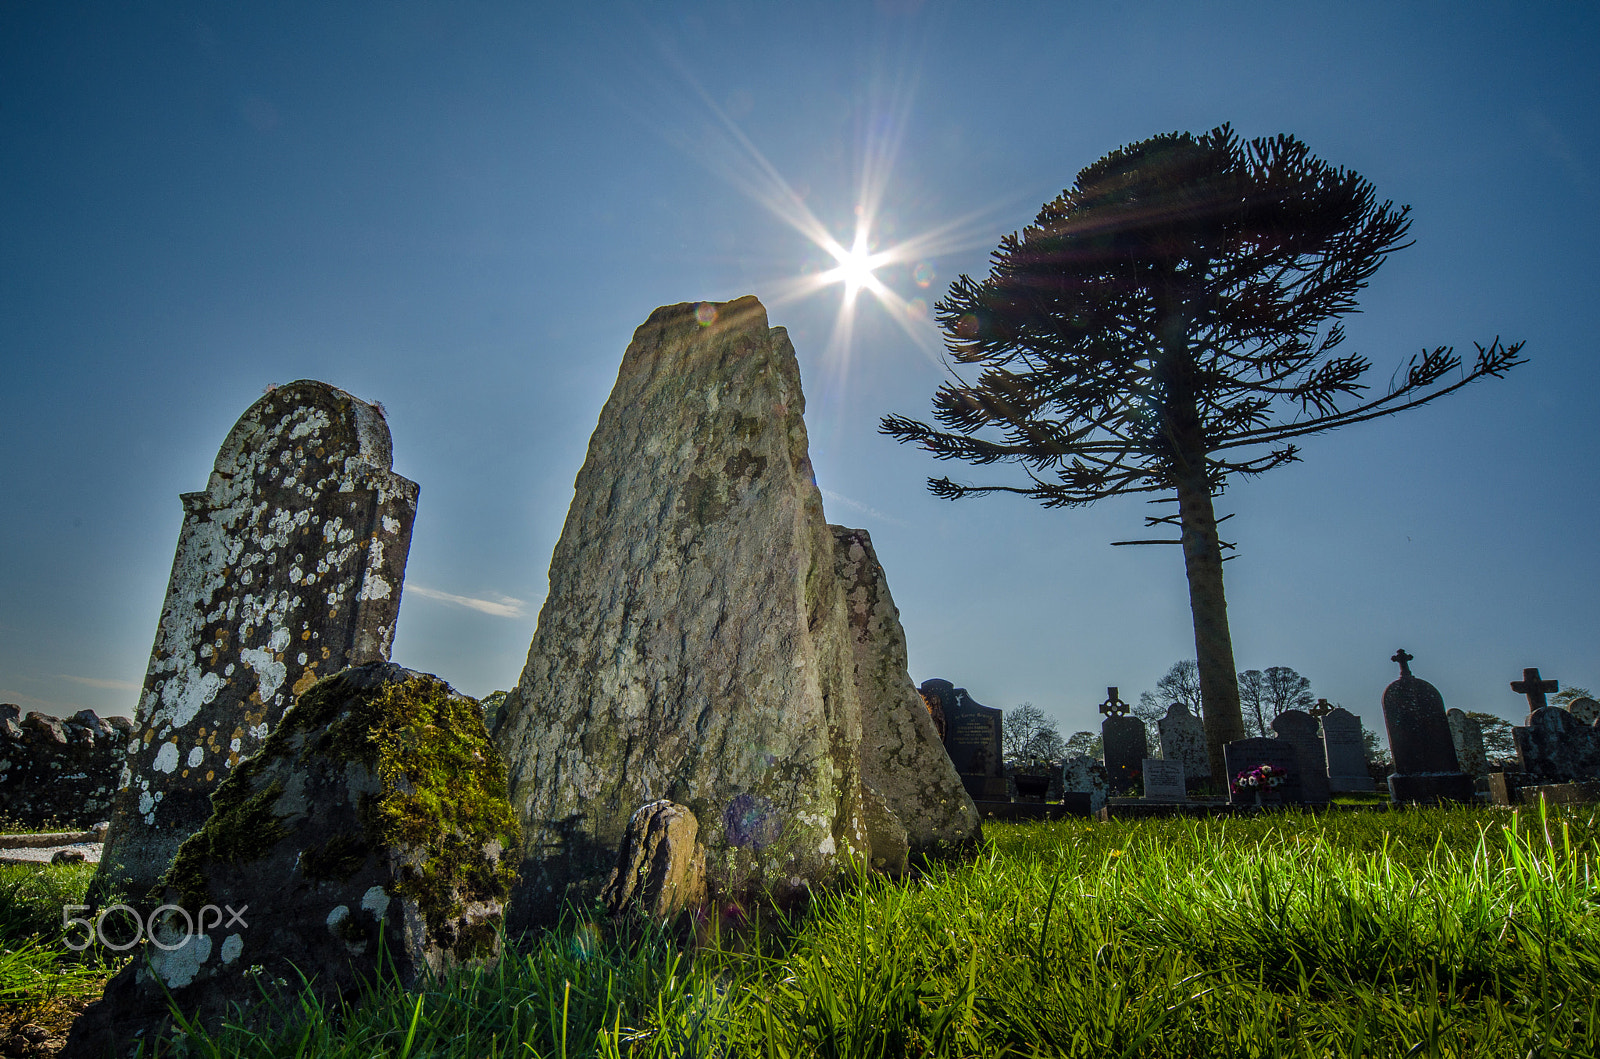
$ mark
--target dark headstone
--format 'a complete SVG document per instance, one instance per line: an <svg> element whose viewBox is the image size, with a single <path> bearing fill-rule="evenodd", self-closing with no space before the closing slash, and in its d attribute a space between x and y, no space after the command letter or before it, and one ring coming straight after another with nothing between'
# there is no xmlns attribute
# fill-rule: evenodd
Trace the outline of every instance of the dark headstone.
<svg viewBox="0 0 1600 1059"><path fill-rule="evenodd" d="M1087 813L1097 813L1106 805L1107 787L1104 764L1086 755L1078 755L1068 759L1063 765L1062 774L1063 800L1084 798Z"/></svg>
<svg viewBox="0 0 1600 1059"><path fill-rule="evenodd" d="M1001 727L1003 711L981 705L962 688L956 688L948 681L935 678L923 682L919 689L923 699L937 703L945 719L944 746L967 790L975 800L1008 800L1007 787L1002 765Z"/></svg>
<svg viewBox="0 0 1600 1059"><path fill-rule="evenodd" d="M1102 722L1102 738L1107 783L1112 794L1125 794L1134 787L1142 766L1142 762L1149 754L1147 731L1142 720L1128 715L1111 715Z"/></svg>
<svg viewBox="0 0 1600 1059"><path fill-rule="evenodd" d="M321 677L355 664L387 659L393 639L418 492L416 484L393 473L391 436L381 410L325 383L305 380L274 388L244 413L222 444L205 491L182 495L184 518L148 670L136 710L134 742L119 783L95 888L141 894L156 882L183 840L199 829L211 813L211 795L237 764L258 751L293 699Z"/></svg>
<svg viewBox="0 0 1600 1059"><path fill-rule="evenodd" d="M1203 722L1179 702L1170 705L1164 717L1157 721L1159 737L1163 759L1181 762L1190 790L1210 781L1210 768L1204 732Z"/></svg>
<svg viewBox="0 0 1600 1059"><path fill-rule="evenodd" d="M1294 745L1300 765L1300 784L1303 800L1311 804L1326 804L1330 799L1331 785L1326 771L1324 746L1320 737L1318 719L1307 713L1296 709L1282 712L1271 724L1279 738Z"/></svg>
<svg viewBox="0 0 1600 1059"><path fill-rule="evenodd" d="M1230 788L1230 801L1239 804L1254 804L1258 792L1262 804L1292 804L1303 802L1301 764L1294 744L1282 738L1250 738L1224 744L1224 756ZM1276 788L1259 788L1241 791L1233 789L1240 774L1248 772L1263 765L1270 765L1287 773L1284 782Z"/></svg>
<svg viewBox="0 0 1600 1059"><path fill-rule="evenodd" d="M1369 769L1360 719L1342 708L1332 708L1321 716L1322 741L1330 792L1371 792L1374 788L1374 781Z"/></svg>
<svg viewBox="0 0 1600 1059"><path fill-rule="evenodd" d="M1513 738L1522 768L1532 782L1553 783L1600 779L1600 729L1582 724L1566 710L1549 706L1533 711L1526 726L1512 728Z"/></svg>
<svg viewBox="0 0 1600 1059"><path fill-rule="evenodd" d="M1444 800L1473 801L1473 780L1460 770L1442 696L1433 685L1412 675L1408 664L1413 658L1402 649L1391 658L1401 666L1401 677L1386 688L1382 702L1395 771L1389 778L1391 800L1397 802L1430 802Z"/></svg>
<svg viewBox="0 0 1600 1059"><path fill-rule="evenodd" d="M79 1019L62 1057L102 1059L113 1046L127 1050L142 1036L148 1054L170 1054L150 1045L173 1024L172 1008L213 1033L226 1021L257 1029L276 1029L287 1012L299 1011L302 984L328 1008L352 1000L381 975L409 986L463 965L482 965L498 957L503 908L513 879L519 838L507 794L505 766L489 740L478 704L434 677L380 661L321 679L303 693L258 754L231 772L213 800L214 814L182 846L162 882L149 946L109 982L102 999Z"/></svg>

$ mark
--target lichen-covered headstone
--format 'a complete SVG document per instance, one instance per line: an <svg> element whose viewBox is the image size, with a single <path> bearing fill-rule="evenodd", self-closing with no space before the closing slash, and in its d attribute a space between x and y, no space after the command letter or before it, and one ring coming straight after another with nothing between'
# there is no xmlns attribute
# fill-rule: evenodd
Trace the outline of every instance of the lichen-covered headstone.
<svg viewBox="0 0 1600 1059"><path fill-rule="evenodd" d="M1582 724L1566 710L1552 705L1533 710L1526 725L1512 728L1512 735L1523 770L1530 779L1546 783L1600 779L1600 728Z"/></svg>
<svg viewBox="0 0 1600 1059"><path fill-rule="evenodd" d="M1481 726L1478 721L1456 707L1447 710L1447 718L1460 769L1472 777L1487 777L1489 769Z"/></svg>
<svg viewBox="0 0 1600 1059"><path fill-rule="evenodd" d="M211 815L210 795L241 759L256 753L295 696L322 676L355 664L386 659L392 643L417 496L416 484L393 473L390 433L380 409L322 382L304 380L270 390L241 417L221 447L205 491L183 495L184 518L157 634L135 717L135 729L114 805L95 892L140 894L157 880L182 842Z"/></svg>
<svg viewBox="0 0 1600 1059"><path fill-rule="evenodd" d="M492 747L477 704L437 678L388 663L374 663L327 677L305 690L257 755L236 768L216 792L214 814L183 844L161 884L152 947L122 970L76 1026L65 1055L101 1058L110 1046L153 1040L170 1027L169 1002L213 1032L224 1018L270 1027L280 1010L295 1011L303 973L323 1002L352 997L382 972L406 985L461 965L491 961L499 952L499 926L514 872L518 836L506 794L504 765Z"/></svg>
<svg viewBox="0 0 1600 1059"><path fill-rule="evenodd" d="M1580 724L1593 725L1600 717L1600 703L1594 699L1586 696L1580 696L1569 701L1566 705L1568 711Z"/></svg>
<svg viewBox="0 0 1600 1059"><path fill-rule="evenodd" d="M1304 801L1302 785L1303 770L1294 742L1279 738L1248 738L1224 744L1224 760L1228 778L1231 802L1237 804L1296 804ZM1269 765L1284 772L1282 782L1276 787L1239 788L1237 783L1238 777L1263 765Z"/></svg>
<svg viewBox="0 0 1600 1059"><path fill-rule="evenodd" d="M1097 813L1106 804L1107 788L1104 765L1099 761L1086 755L1077 755L1067 759L1063 764L1062 775L1062 789L1064 793L1089 794L1088 806L1090 814Z"/></svg>
<svg viewBox="0 0 1600 1059"><path fill-rule="evenodd" d="M1187 785L1192 789L1210 780L1209 756L1207 751L1203 723L1200 718L1191 713L1184 704L1175 702L1169 705L1165 715L1157 721L1159 739L1164 759L1182 762Z"/></svg>
<svg viewBox="0 0 1600 1059"><path fill-rule="evenodd" d="M919 694L930 706L930 711L943 719L943 744L945 751L968 793L976 800L1004 801L1010 798L1003 766L1002 743L1003 711L980 704L963 688L958 688L943 678L932 678L919 685Z"/></svg>
<svg viewBox="0 0 1600 1059"><path fill-rule="evenodd" d="M1317 718L1304 711L1288 710L1273 719L1272 726L1278 737L1293 744L1300 767L1299 776L1301 795L1304 801L1311 804L1326 804L1330 799L1330 784L1326 771L1323 745L1319 735Z"/></svg>
<svg viewBox="0 0 1600 1059"><path fill-rule="evenodd" d="M1371 792L1375 787L1368 765L1361 721L1358 717L1341 707L1333 709L1321 717L1323 753L1331 793L1344 792Z"/></svg>
<svg viewBox="0 0 1600 1059"><path fill-rule="evenodd" d="M855 684L862 711L861 769L864 781L881 796L903 826L911 853L925 853L970 842L980 833L978 810L943 746L932 717L908 673L905 635L880 562L866 530L832 526L835 570L844 586L854 653Z"/></svg>
<svg viewBox="0 0 1600 1059"><path fill-rule="evenodd" d="M1383 709L1395 771L1389 778L1391 800L1397 802L1471 801L1473 797L1473 779L1460 770L1442 696L1433 685L1414 676L1408 667L1412 657L1401 648L1392 659L1401 666L1401 677L1387 687L1383 696Z"/></svg>
<svg viewBox="0 0 1600 1059"><path fill-rule="evenodd" d="M689 303L660 308L635 332L575 483L575 495L551 562L548 593L520 680L505 701L495 739L508 760L514 805L524 829L522 879L511 910L515 929L553 921L565 900L589 898L611 872L630 817L639 806L665 797L688 808L698 820L709 886L718 893L759 889L780 902L839 872L848 858L870 858L860 767L861 718L843 587L834 572L834 545L810 464L798 363L784 329L770 328L762 304L748 296L729 303Z"/></svg>

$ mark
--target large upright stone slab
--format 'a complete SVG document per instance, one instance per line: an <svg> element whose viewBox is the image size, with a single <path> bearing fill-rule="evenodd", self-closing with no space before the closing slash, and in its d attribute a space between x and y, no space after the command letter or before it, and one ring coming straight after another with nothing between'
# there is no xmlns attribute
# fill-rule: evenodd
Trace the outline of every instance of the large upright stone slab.
<svg viewBox="0 0 1600 1059"><path fill-rule="evenodd" d="M968 842L978 836L980 824L976 808L945 750L931 714L909 676L905 636L881 564L866 530L829 526L834 538L834 568L844 587L853 646L855 686L862 710L861 768L864 781L882 797L904 827L911 853L923 853Z"/></svg>
<svg viewBox="0 0 1600 1059"><path fill-rule="evenodd" d="M1330 799L1330 782L1326 771L1323 745L1319 733L1317 718L1304 711L1289 710L1279 714L1271 724L1278 737L1294 745L1300 766L1300 786L1304 801L1313 804L1326 804Z"/></svg>
<svg viewBox="0 0 1600 1059"><path fill-rule="evenodd" d="M1473 778L1488 777L1489 769L1481 726L1477 721L1458 708L1450 708L1447 712L1447 718L1460 769Z"/></svg>
<svg viewBox="0 0 1600 1059"><path fill-rule="evenodd" d="M1371 792L1374 788L1366 754L1361 720L1340 706L1321 716L1322 740L1330 793L1347 792Z"/></svg>
<svg viewBox="0 0 1600 1059"><path fill-rule="evenodd" d="M1086 755L1076 755L1066 760L1063 765L1062 776L1062 786L1064 794L1088 794L1088 809L1091 814L1097 813L1106 805L1107 787L1104 763Z"/></svg>
<svg viewBox="0 0 1600 1059"><path fill-rule="evenodd" d="M940 678L932 678L923 682L917 689L931 712L944 719L943 746L965 788L975 800L1004 801L1010 798L1003 765L1002 742L1003 711L979 704L966 690Z"/></svg>
<svg viewBox="0 0 1600 1059"><path fill-rule="evenodd" d="M711 891L760 890L781 901L838 872L848 857L870 857L860 759L861 719L844 591L834 571L834 547L809 459L798 363L784 329L770 328L762 304L750 296L723 304L689 303L658 308L634 334L594 433L550 567L549 590L522 674L504 704L495 737L508 762L513 804L524 830L522 877L509 916L513 928L553 922L566 898L588 899L612 871L631 814L642 805L666 798L695 814Z"/></svg>
<svg viewBox="0 0 1600 1059"><path fill-rule="evenodd" d="M1392 659L1401 666L1401 677L1386 688L1382 702L1395 771L1389 778L1391 799L1396 802L1471 801L1473 797L1472 778L1460 771L1442 697L1434 686L1410 673L1409 662L1413 658L1401 648Z"/></svg>
<svg viewBox="0 0 1600 1059"><path fill-rule="evenodd" d="M1163 718L1158 719L1157 724L1162 758L1182 763L1187 784L1192 789L1210 781L1210 767L1202 720L1190 712L1184 704L1173 702Z"/></svg>
<svg viewBox="0 0 1600 1059"><path fill-rule="evenodd" d="M1600 729L1580 722L1568 711L1554 705L1535 709L1529 716L1527 725L1512 728L1512 735L1523 772L1533 780L1544 783L1554 783L1600 779Z"/></svg>
<svg viewBox="0 0 1600 1059"><path fill-rule="evenodd" d="M135 730L114 804L95 892L120 889L136 899L157 880L181 844L211 813L210 795L239 761L257 752L294 697L322 676L352 665L387 659L394 633L418 492L418 485L393 473L391 438L381 409L322 382L303 380L272 389L239 418L218 453L206 490L183 495L184 518L149 666L135 715Z"/></svg>
<svg viewBox="0 0 1600 1059"><path fill-rule="evenodd" d="M1147 730L1143 721L1131 715L1114 715L1106 717L1102 724L1102 741L1107 783L1112 795L1126 795L1132 791L1139 775L1143 761L1149 754Z"/></svg>

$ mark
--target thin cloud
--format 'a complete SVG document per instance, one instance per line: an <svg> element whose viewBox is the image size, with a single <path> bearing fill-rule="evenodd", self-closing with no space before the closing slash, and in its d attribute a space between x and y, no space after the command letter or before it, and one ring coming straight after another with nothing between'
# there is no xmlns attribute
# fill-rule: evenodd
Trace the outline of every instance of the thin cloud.
<svg viewBox="0 0 1600 1059"><path fill-rule="evenodd" d="M403 591L416 594L430 599L500 617L515 618L523 616L525 612L525 601L512 597L496 594L492 600L449 593L408 582L404 587Z"/></svg>
<svg viewBox="0 0 1600 1059"><path fill-rule="evenodd" d="M836 502L877 519L903 527L911 525L903 520L879 511L865 504L827 489L818 487L821 493L825 499Z"/></svg>
<svg viewBox="0 0 1600 1059"><path fill-rule="evenodd" d="M95 678L64 674L58 674L59 679L64 679L99 689L123 691L141 691L142 684L127 681Z"/></svg>

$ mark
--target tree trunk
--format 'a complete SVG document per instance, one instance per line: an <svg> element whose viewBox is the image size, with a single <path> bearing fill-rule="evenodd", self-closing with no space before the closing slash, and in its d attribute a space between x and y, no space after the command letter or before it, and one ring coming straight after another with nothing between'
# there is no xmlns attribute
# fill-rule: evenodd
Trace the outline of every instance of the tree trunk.
<svg viewBox="0 0 1600 1059"><path fill-rule="evenodd" d="M1226 608L1221 555L1210 485L1202 457L1191 464L1191 470L1179 477L1177 486L1182 532L1182 542L1187 572L1206 740L1213 785L1225 786L1231 781L1225 771L1223 744L1245 737L1240 699Z"/></svg>

